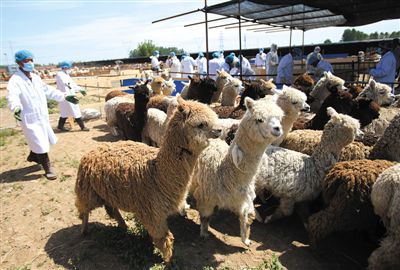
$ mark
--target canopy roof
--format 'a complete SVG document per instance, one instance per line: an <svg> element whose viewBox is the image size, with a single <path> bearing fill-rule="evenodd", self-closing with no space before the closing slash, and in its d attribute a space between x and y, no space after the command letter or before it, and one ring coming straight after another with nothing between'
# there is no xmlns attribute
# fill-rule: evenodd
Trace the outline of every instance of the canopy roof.
<svg viewBox="0 0 400 270"><path fill-rule="evenodd" d="M240 12L241 18L245 21L274 26L306 30L317 28L333 26L357 26L372 23L383 20L400 18L400 0L383 0L379 1L365 0L305 0L301 1L295 0L240 0ZM234 0L207 7L203 10L207 12L224 16L237 18L239 14L239 5L237 0Z"/></svg>

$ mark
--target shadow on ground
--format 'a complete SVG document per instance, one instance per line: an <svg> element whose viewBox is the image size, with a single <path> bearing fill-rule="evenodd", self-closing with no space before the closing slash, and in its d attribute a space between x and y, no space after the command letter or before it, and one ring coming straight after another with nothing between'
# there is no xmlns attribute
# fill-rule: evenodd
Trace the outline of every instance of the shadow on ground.
<svg viewBox="0 0 400 270"><path fill-rule="evenodd" d="M11 170L3 172L0 175L0 182L5 183L19 182L35 180L40 179L43 175L42 169L40 165L39 164L35 164L30 166Z"/></svg>

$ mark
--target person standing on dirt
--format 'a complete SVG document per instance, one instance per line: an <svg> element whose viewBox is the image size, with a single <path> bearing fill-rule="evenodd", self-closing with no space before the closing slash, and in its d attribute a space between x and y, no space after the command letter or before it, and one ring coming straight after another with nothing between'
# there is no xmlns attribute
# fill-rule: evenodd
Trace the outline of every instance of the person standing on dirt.
<svg viewBox="0 0 400 270"><path fill-rule="evenodd" d="M86 95L86 91L77 85L72 79L69 75L72 67L72 62L64 61L59 64L61 71L57 72L56 78L57 88L59 90L67 95L75 95L78 91L84 96ZM77 122L82 131L90 131L87 127L86 128L82 119L82 115L78 104L73 104L65 100L59 102L60 116L57 128L61 131L70 131L64 127L67 117L74 117L76 122Z"/></svg>
<svg viewBox="0 0 400 270"><path fill-rule="evenodd" d="M31 162L35 162L42 165L45 172L45 177L50 180L54 180L58 177L51 166L48 154L50 148L50 144L55 144L57 139L50 125L46 98L55 100L59 102L65 100L77 104L78 100L75 95L67 95L44 83L39 76L33 73L34 68L33 55L29 50L20 50L15 55L15 60L19 67L14 75L10 79L7 86L8 96L7 94L8 105L17 121L19 121L24 135L27 141L30 151L27 161Z"/></svg>

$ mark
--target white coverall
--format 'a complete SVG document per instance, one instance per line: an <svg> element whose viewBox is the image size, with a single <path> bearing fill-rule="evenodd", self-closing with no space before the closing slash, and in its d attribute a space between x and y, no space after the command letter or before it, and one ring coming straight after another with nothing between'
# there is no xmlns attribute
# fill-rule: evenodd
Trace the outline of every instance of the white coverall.
<svg viewBox="0 0 400 270"><path fill-rule="evenodd" d="M210 78L213 78L211 79L216 80L217 75L216 74L217 72L215 71L220 70L221 72L222 68L222 63L218 58L214 58L209 61L209 70Z"/></svg>
<svg viewBox="0 0 400 270"><path fill-rule="evenodd" d="M270 78L274 79L277 73L279 61L279 58L276 51L271 51L266 54L266 58L265 62L266 64L266 68L267 80L272 79Z"/></svg>
<svg viewBox="0 0 400 270"><path fill-rule="evenodd" d="M256 67L263 68L261 67L265 67L266 55L264 52L260 52L256 54L255 63Z"/></svg>
<svg viewBox="0 0 400 270"><path fill-rule="evenodd" d="M390 83L395 81L396 64L396 60L394 55L391 51L387 51L382 57L375 69L371 69L370 71L370 75L373 76L376 81L381 83L385 83L392 87L394 86L387 83Z"/></svg>
<svg viewBox="0 0 400 270"><path fill-rule="evenodd" d="M72 79L69 74L68 74L64 71L58 71L56 77L57 89L64 93L66 96L70 95L74 95L80 91L81 89ZM82 116L79 105L71 103L65 100L59 102L60 115L62 118L66 118L70 116L74 117L75 118L81 118Z"/></svg>
<svg viewBox="0 0 400 270"><path fill-rule="evenodd" d="M203 75L207 73L207 61L205 57L200 57L202 58L197 58L196 60L199 74Z"/></svg>
<svg viewBox="0 0 400 270"><path fill-rule="evenodd" d="M182 68L182 72L185 73L192 73L190 74L183 74L182 78L188 78L188 76L193 76L194 68L197 64L195 60L190 56L186 56L185 58L181 60Z"/></svg>
<svg viewBox="0 0 400 270"><path fill-rule="evenodd" d="M289 53L283 57L279 63L278 67L276 83L281 84L292 84L293 71L293 67L294 63L292 55Z"/></svg>
<svg viewBox="0 0 400 270"><path fill-rule="evenodd" d="M176 78L181 78L181 73L180 75L181 69L181 64L179 60L175 55L167 60L167 64L170 69L171 77Z"/></svg>
<svg viewBox="0 0 400 270"><path fill-rule="evenodd" d="M50 86L44 83L38 75L31 73L32 81L19 69L17 71L10 79L7 86L8 93L7 97L9 109L13 112L17 107L21 107L21 120L20 125L25 136L29 147L31 151L37 154L43 154L49 152L50 144L55 144L57 139L49 122L49 117L46 97L55 100L59 102L64 100L65 94Z"/></svg>

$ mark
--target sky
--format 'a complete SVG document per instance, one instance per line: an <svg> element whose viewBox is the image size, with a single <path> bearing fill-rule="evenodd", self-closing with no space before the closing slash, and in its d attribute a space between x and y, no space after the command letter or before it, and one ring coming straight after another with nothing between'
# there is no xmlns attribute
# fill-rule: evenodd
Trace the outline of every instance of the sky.
<svg viewBox="0 0 400 270"><path fill-rule="evenodd" d="M19 50L26 49L31 50L35 56L35 62L40 64L57 63L64 60L75 61L89 61L122 58L128 57L129 51L135 48L139 42L146 40L153 40L156 45L167 47L178 47L192 53L205 50L205 28L203 24L191 27L184 27L185 24L204 21L204 13L200 12L154 24L152 21L204 7L204 0L145 0L141 1L129 0L86 0L82 1L74 0L0 0L1 30L1 65L14 63L14 53ZM289 46L289 32L276 33L252 32L242 30L242 48L252 48L269 47L272 42L282 46ZM239 48L238 33L237 29L216 28L209 30L209 51L224 49L226 51ZM304 36L305 44L314 44L321 43L328 38L335 42L339 41L343 32L347 27L329 27L329 28L306 31ZM383 21L355 28L366 33L400 31L400 19ZM293 31L292 43L299 46L302 41L302 31ZM229 19L218 22L210 23L209 26L233 22L234 20ZM219 0L207 0L208 6L223 2ZM218 18L218 15L209 15L209 19Z"/></svg>

